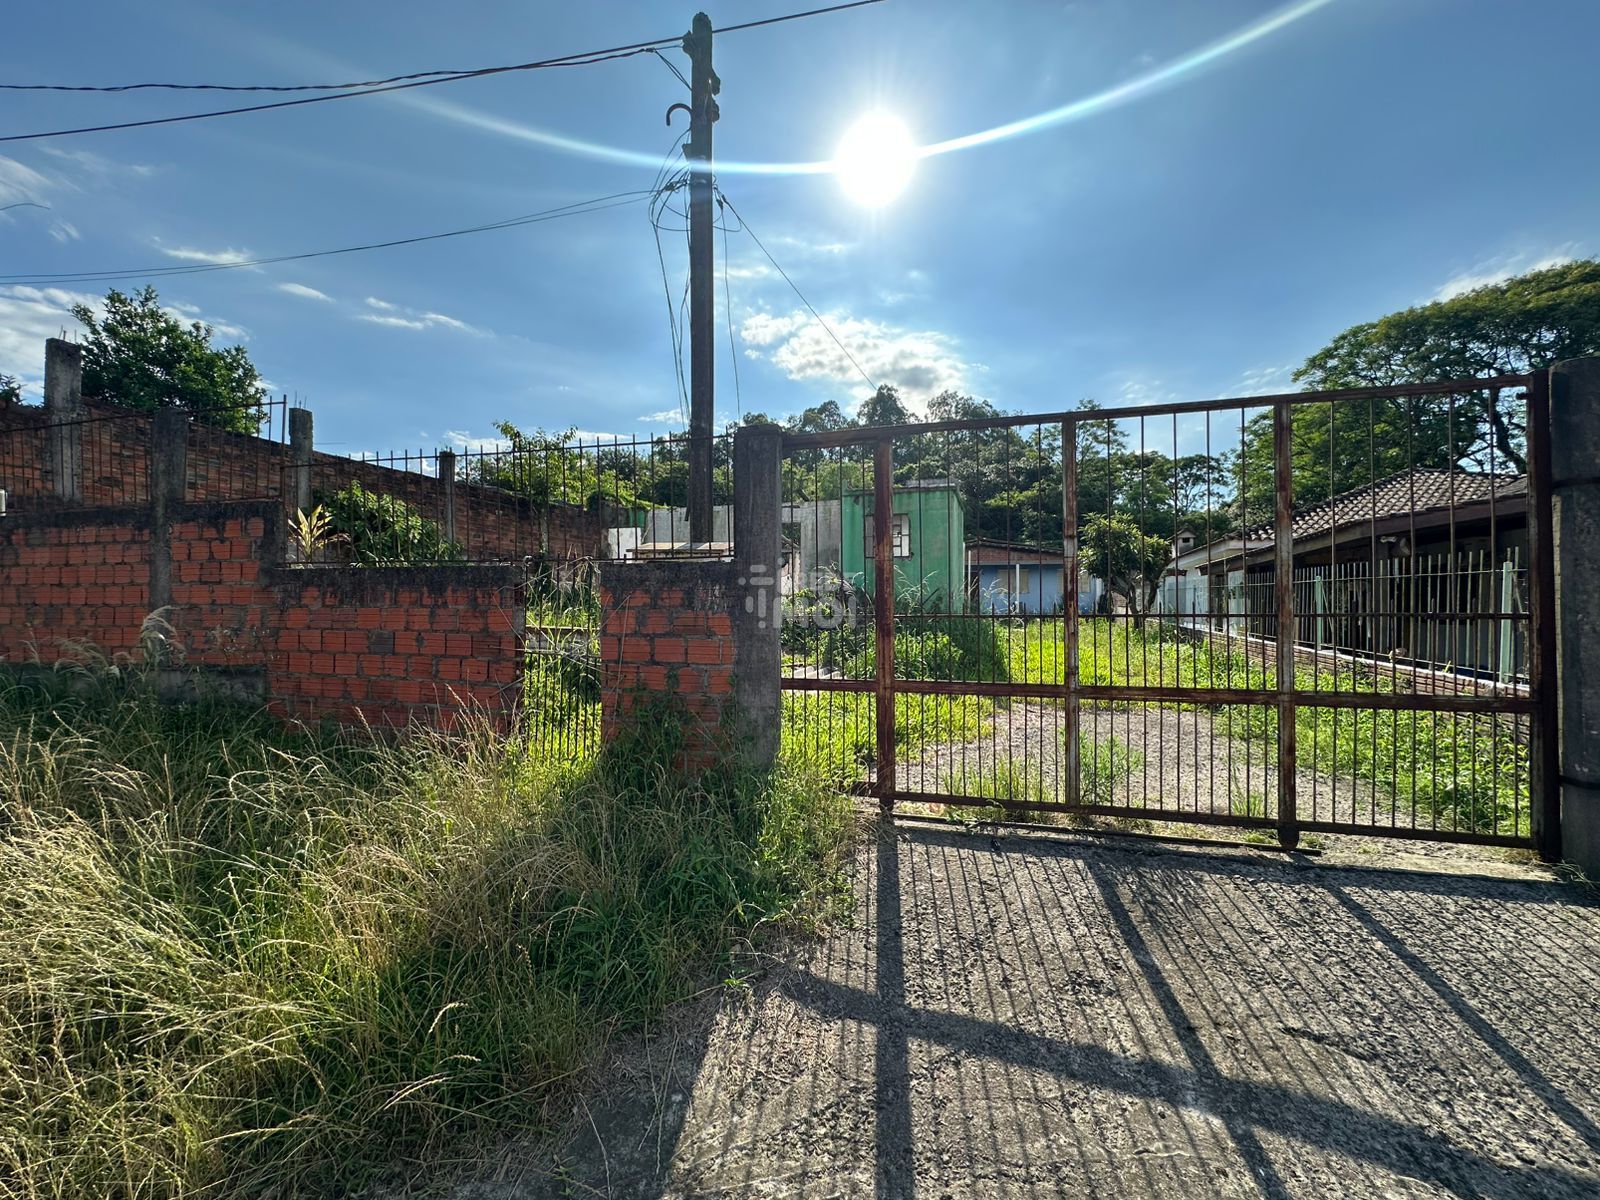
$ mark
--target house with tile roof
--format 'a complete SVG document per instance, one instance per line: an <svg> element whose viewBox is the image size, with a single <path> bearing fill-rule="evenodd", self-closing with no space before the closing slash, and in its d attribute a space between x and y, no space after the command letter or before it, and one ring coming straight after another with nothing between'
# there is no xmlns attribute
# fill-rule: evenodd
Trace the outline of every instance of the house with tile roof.
<svg viewBox="0 0 1600 1200"><path fill-rule="evenodd" d="M1527 480L1526 475L1417 467L1293 510L1291 530L1296 641L1384 660L1510 678L1524 670L1527 635ZM1275 638L1276 634L1277 537L1274 524L1268 523L1213 539L1175 554L1158 595L1157 608L1175 620Z"/></svg>

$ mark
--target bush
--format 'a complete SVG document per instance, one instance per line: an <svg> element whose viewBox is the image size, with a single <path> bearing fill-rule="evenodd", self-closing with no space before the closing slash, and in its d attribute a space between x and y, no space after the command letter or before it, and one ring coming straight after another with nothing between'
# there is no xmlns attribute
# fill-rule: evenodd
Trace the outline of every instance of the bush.
<svg viewBox="0 0 1600 1200"><path fill-rule="evenodd" d="M370 491L354 480L338 493L319 498L320 505L326 514L333 535L348 546L352 562L364 565L403 565L463 561L465 554L459 545L446 539L437 523L419 514L412 505L399 498Z"/></svg>

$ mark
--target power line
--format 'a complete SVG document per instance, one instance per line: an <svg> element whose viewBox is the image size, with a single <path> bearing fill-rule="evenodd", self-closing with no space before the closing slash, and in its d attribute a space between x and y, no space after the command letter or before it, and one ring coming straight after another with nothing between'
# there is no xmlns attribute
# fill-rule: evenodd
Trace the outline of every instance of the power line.
<svg viewBox="0 0 1600 1200"><path fill-rule="evenodd" d="M65 273L0 276L0 285L41 285L111 281L122 279L177 276L256 267L410 245L538 223L638 203L653 193L643 189L609 195L490 223L441 232L324 250L228 262L196 265Z"/></svg>
<svg viewBox="0 0 1600 1200"><path fill-rule="evenodd" d="M227 109L74 128L0 136L0 143L14 142L156 126L287 108L510 73L560 67L591 65L658 51L663 47L681 44L681 35L522 63L455 71L428 71L373 80L334 84L289 85L242 85L147 83L116 85L0 85L0 91L120 92L151 89L241 92L289 92L316 91L323 94ZM884 0L852 0L852 2L733 25L717 32L735 32L877 4Z"/></svg>
<svg viewBox="0 0 1600 1200"><path fill-rule="evenodd" d="M661 42L648 45L501 67L489 68L458 74L344 91L326 93L307 97L205 112L24 134L0 136L0 143L34 140L46 138L149 127L288 108L410 89L512 72L556 67L586 65L630 57L648 51Z"/></svg>
<svg viewBox="0 0 1600 1200"><path fill-rule="evenodd" d="M878 386L867 373L852 353L764 245L736 206L717 188L717 195L739 221L742 228L750 237L772 265L855 368L867 384L876 391Z"/></svg>
<svg viewBox="0 0 1600 1200"><path fill-rule="evenodd" d="M737 414L742 421L742 393L740 385L738 357L731 301L731 290L729 282L729 257L727 224L724 219L720 227L723 234L724 253L723 260L723 276L725 299L725 312L727 320L730 348L730 358L734 377ZM719 196L719 208L726 202Z"/></svg>

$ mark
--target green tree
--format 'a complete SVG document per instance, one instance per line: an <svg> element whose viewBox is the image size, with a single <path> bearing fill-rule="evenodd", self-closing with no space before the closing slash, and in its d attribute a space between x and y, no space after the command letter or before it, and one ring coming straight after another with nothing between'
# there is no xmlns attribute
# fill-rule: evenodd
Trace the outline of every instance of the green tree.
<svg viewBox="0 0 1600 1200"><path fill-rule="evenodd" d="M1142 617L1149 609L1156 585L1170 556L1170 544L1163 539L1143 532L1132 517L1122 514L1093 514L1084 521L1080 542L1083 565L1092 574L1104 579L1114 589L1126 597L1132 610Z"/></svg>
<svg viewBox="0 0 1600 1200"><path fill-rule="evenodd" d="M1600 261L1589 259L1536 271L1439 301L1410 308L1344 330L1306 360L1294 378L1311 390L1434 382L1540 371L1563 359L1600 354ZM1312 503L1413 467L1525 471L1526 437L1520 406L1481 389L1461 394L1297 406L1293 416L1293 483L1296 504ZM1272 512L1272 441L1270 413L1251 420L1237 471L1243 472L1246 523L1269 520Z"/></svg>
<svg viewBox="0 0 1600 1200"><path fill-rule="evenodd" d="M7 406L21 403L22 397L21 387L17 380L12 376L0 372L0 405Z"/></svg>
<svg viewBox="0 0 1600 1200"><path fill-rule="evenodd" d="M911 414L900 398L898 389L888 384L881 384L873 395L862 402L858 411L856 424L866 427L871 427L906 424L911 421Z"/></svg>
<svg viewBox="0 0 1600 1200"><path fill-rule="evenodd" d="M171 407L184 409L200 421L241 432L254 432L258 427L265 390L258 373L242 346L212 347L213 328L197 320L186 324L162 309L156 289L148 286L131 297L113 288L106 294L101 315L88 305L74 305L72 312L88 333L83 348L83 383L85 394L101 397L125 407L145 411Z"/></svg>

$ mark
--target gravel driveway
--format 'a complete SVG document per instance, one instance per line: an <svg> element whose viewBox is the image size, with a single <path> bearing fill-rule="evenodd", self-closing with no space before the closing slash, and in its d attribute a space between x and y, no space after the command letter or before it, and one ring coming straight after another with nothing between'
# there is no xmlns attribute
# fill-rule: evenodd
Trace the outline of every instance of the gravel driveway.
<svg viewBox="0 0 1600 1200"><path fill-rule="evenodd" d="M1573 884L1332 866L1262 852L1193 850L1069 833L979 833L903 819L871 837L855 865L854 918L830 938L797 946L752 991L729 990L607 1067L609 1086L578 1111L554 1175L550 1159L502 1162L463 1197L1140 1197L1594 1197L1600 1193L1600 905Z"/></svg>

